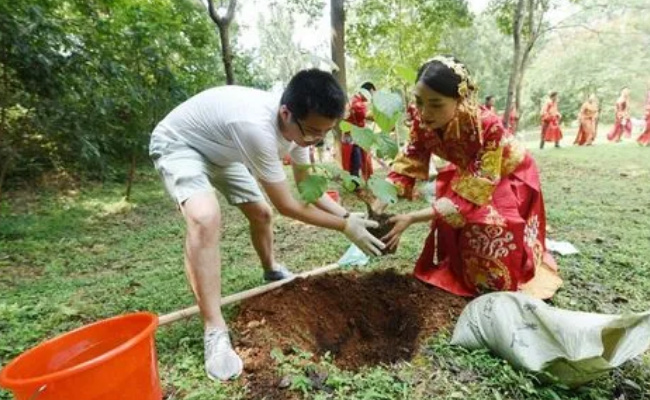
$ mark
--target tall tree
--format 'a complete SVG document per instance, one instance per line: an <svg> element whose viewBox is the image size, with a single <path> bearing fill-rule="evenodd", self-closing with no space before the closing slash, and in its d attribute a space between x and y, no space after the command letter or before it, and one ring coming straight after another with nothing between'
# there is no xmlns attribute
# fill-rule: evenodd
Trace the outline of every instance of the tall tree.
<svg viewBox="0 0 650 400"><path fill-rule="evenodd" d="M334 75L341 86L346 90L347 86L346 68L345 55L346 51L345 46L345 15L344 0L331 0L331 25L332 31L331 45L332 61L336 64L337 68L334 72Z"/></svg>
<svg viewBox="0 0 650 400"><path fill-rule="evenodd" d="M517 109L521 111L521 98L522 86L526 70L529 65L532 51L543 35L558 28L558 24L554 26L547 21L548 12L552 9L568 3L575 3L581 0L494 0L491 6L491 11L496 15L497 23L503 32L512 36L513 40L513 61L507 95L504 124L508 124L512 103L516 105Z"/></svg>
<svg viewBox="0 0 650 400"><path fill-rule="evenodd" d="M214 0L208 0L208 11L211 18L216 25L219 33L221 44L222 59L226 75L226 82L230 85L235 84L235 80L233 71L232 54L229 32L230 26L233 20L237 4L237 0L228 0L227 6L223 6L223 0L220 0L220 7L215 9Z"/></svg>

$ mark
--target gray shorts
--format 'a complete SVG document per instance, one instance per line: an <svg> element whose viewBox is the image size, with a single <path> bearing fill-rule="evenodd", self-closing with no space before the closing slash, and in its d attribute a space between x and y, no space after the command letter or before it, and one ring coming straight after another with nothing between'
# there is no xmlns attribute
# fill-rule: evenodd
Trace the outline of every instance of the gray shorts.
<svg viewBox="0 0 650 400"><path fill-rule="evenodd" d="M160 137L155 137L155 132L150 145L150 154L156 169L162 177L166 189L170 196L180 205L197 193L213 192L216 187L226 198L230 205L265 201L264 197L256 181L243 163L236 162L223 166L219 166L212 163L195 150L181 142L170 140Z"/></svg>

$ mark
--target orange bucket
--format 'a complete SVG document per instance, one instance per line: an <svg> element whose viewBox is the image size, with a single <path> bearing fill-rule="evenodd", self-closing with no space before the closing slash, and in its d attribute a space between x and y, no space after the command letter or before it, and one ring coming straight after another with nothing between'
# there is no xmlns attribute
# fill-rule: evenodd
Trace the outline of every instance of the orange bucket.
<svg viewBox="0 0 650 400"><path fill-rule="evenodd" d="M158 373L154 339L154 333L158 325L158 317L154 314L142 312L114 317L91 324L44 342L17 357L0 372L0 385L11 390L17 400L162 400L162 395Z"/></svg>
<svg viewBox="0 0 650 400"><path fill-rule="evenodd" d="M335 190L328 190L326 193L331 199L338 203L340 202L340 199L339 192Z"/></svg>

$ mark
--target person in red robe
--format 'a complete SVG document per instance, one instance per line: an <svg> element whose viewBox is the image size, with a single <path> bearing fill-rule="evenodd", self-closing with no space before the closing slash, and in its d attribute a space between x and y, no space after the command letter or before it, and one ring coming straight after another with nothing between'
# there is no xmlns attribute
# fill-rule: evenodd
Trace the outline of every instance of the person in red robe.
<svg viewBox="0 0 650 400"><path fill-rule="evenodd" d="M440 171L436 179L436 195L432 207L392 217L393 229L382 239L389 249L396 249L403 231L415 222L431 222L431 229L415 267L415 276L425 282L461 296L475 296L488 291L522 291L538 298L551 298L562 282L557 273L557 266L545 247L546 219L538 171L534 160L522 144L506 132L498 115L480 110L474 96L475 86L465 66L453 57L437 56L423 64L419 69L414 93L424 133L412 139L405 151L399 154L387 179L404 188L412 187L418 177L425 176L431 155L436 155L451 163Z"/></svg>
<svg viewBox="0 0 650 400"><path fill-rule="evenodd" d="M646 126L644 131L637 139L637 144L644 146L650 146L650 90L648 90L646 98L645 109L645 116Z"/></svg>
<svg viewBox="0 0 650 400"><path fill-rule="evenodd" d="M587 100L582 104L578 118L580 126L573 145L580 145L578 146L586 145L588 146L593 144L596 136L596 131L599 107L595 95L591 94Z"/></svg>
<svg viewBox="0 0 650 400"><path fill-rule="evenodd" d="M541 132L540 149L543 149L545 142L554 142L556 149L560 147L559 143L563 136L560 126L560 122L562 117L558 109L558 92L551 92L547 101L542 108L541 113L541 121L542 125Z"/></svg>
<svg viewBox="0 0 650 400"><path fill-rule="evenodd" d="M362 177L367 180L373 174L372 159L372 155L356 144L353 140L350 132L343 132L342 141L342 168L355 176L360 176L360 171ZM345 120L354 125L362 128L366 126L366 120L371 118L368 108L370 99L366 98L362 91L352 96L350 101L347 115ZM376 90L375 86L370 82L366 82L361 85L361 89L365 89L366 93L373 94Z"/></svg>
<svg viewBox="0 0 650 400"><path fill-rule="evenodd" d="M482 112L488 112L495 113L496 115L495 104L495 99L493 95L489 95L485 97L485 103L479 107Z"/></svg>
<svg viewBox="0 0 650 400"><path fill-rule="evenodd" d="M609 141L620 142L622 137L629 138L631 137L632 125L629 113L629 88L623 88L619 97L616 103L615 125L607 136Z"/></svg>
<svg viewBox="0 0 650 400"><path fill-rule="evenodd" d="M516 135L517 130L518 126L519 117L517 109L516 104L513 103L511 106L509 117L508 119L507 130L511 135ZM505 124L505 119L504 122Z"/></svg>

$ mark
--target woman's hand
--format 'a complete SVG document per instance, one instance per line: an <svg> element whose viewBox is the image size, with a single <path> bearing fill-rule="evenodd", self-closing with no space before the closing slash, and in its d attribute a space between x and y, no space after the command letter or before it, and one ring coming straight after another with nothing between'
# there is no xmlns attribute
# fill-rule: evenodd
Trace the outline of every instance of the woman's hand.
<svg viewBox="0 0 650 400"><path fill-rule="evenodd" d="M385 243L387 248L389 252L394 252L396 249L399 243L401 235L413 222L412 218L407 214L400 214L394 216L387 221L390 223L394 223L392 230L380 239Z"/></svg>

